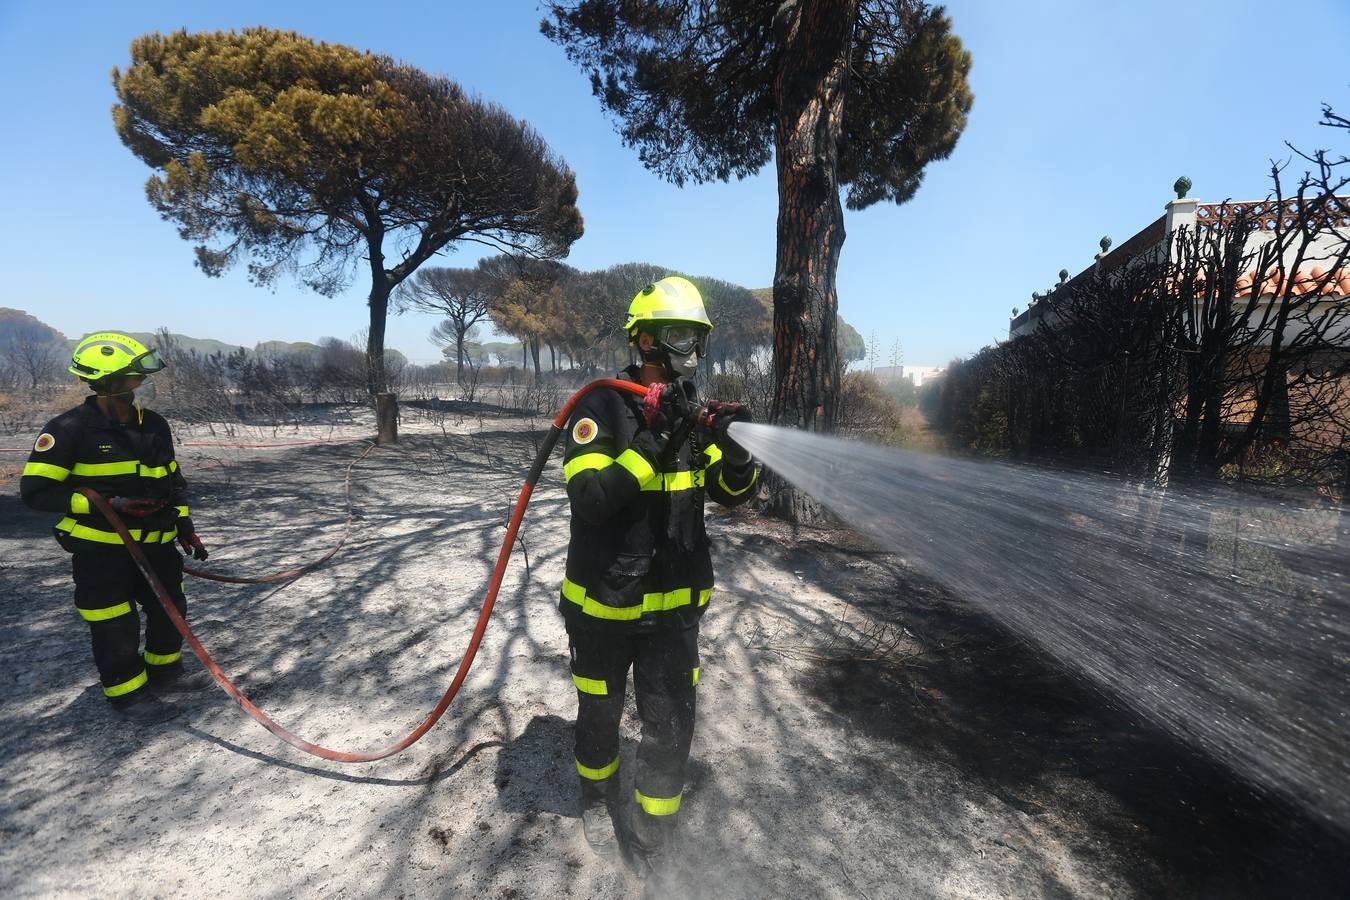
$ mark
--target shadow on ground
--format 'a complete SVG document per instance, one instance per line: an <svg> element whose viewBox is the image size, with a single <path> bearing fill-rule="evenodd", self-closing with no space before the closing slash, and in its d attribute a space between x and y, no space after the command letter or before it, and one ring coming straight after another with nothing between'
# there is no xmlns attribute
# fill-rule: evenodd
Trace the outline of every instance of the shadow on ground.
<svg viewBox="0 0 1350 900"><path fill-rule="evenodd" d="M822 658L800 677L800 685L865 734L945 761L1017 810L1035 818L1074 799L1063 783L1074 778L1090 783L1117 801L1118 808L1102 809L1087 798L1071 811L1092 831L1106 837L1133 867L1132 892L1142 896L1221 897L1343 897L1350 880L1350 835L1325 819L1257 789L1225 766L1142 721L1117 699L1105 696L982 613L878 553L840 551L840 544L809 541L789 549L794 569L852 600L867 617L908 631L920 653L886 660ZM1017 836L1004 834L1010 849L1019 850Z"/></svg>

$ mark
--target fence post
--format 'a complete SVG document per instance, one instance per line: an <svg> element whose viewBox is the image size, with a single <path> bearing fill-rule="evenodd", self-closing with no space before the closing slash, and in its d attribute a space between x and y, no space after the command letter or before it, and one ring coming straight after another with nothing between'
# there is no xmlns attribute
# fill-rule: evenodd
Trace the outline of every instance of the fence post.
<svg viewBox="0 0 1350 900"><path fill-rule="evenodd" d="M397 396L392 393L381 393L376 395L377 443L381 445L398 443L398 413Z"/></svg>

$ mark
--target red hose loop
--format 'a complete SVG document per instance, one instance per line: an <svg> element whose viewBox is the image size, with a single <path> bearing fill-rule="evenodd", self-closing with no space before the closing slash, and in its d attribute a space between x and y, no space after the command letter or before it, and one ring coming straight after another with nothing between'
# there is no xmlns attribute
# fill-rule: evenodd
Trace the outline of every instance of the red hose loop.
<svg viewBox="0 0 1350 900"><path fill-rule="evenodd" d="M195 635L155 574L139 545L133 540L126 526L104 497L88 488L76 489L91 501L120 535L126 548L151 587L176 628L217 683L245 712L286 743L314 756L340 762L371 762L388 757L411 746L437 723L457 694L469 671L490 618L520 525L534 486L531 476L523 484L511 516L475 628L452 682L431 712L403 738L383 749L367 752L352 752L329 749L299 737L272 719L249 700L221 669ZM551 453L557 438L578 401L592 390L605 387L637 394L646 393L642 385L616 379L601 379L584 386L565 403L554 422L552 431L541 447L532 474L540 469Z"/></svg>

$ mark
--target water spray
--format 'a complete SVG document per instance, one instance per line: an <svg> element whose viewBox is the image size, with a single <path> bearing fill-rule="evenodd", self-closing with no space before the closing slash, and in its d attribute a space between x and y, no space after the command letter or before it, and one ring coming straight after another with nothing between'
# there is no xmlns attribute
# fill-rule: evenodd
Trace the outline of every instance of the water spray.
<svg viewBox="0 0 1350 900"><path fill-rule="evenodd" d="M1350 828L1350 555L1337 538L1336 514L1281 505L1227 501L1211 493L1162 492L1109 477L922 454L758 424L733 423L728 434L779 475L826 506L848 524L937 581L1161 726L1206 751L1254 784L1289 796L1342 828ZM1279 537L1267 532L1276 522L1310 536Z"/></svg>

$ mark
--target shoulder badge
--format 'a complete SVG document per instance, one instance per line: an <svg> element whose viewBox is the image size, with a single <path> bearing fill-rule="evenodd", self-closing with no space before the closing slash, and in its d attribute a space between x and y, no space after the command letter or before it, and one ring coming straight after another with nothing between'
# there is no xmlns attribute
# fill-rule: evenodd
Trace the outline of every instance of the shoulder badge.
<svg viewBox="0 0 1350 900"><path fill-rule="evenodd" d="M580 445L584 445L589 443L594 440L598 432L598 428L596 422L592 419L587 417L579 420L574 424L572 432L573 443Z"/></svg>
<svg viewBox="0 0 1350 900"><path fill-rule="evenodd" d="M43 432L38 437L35 442L34 447L34 452L44 452L50 450L55 444L55 438L51 433Z"/></svg>

